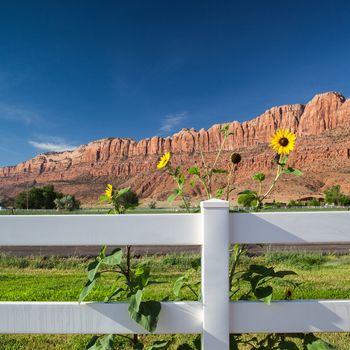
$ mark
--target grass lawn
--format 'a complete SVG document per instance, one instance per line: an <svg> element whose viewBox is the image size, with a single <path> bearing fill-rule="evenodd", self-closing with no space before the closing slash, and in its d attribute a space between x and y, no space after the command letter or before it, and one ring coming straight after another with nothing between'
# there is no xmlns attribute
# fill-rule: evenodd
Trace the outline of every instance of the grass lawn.
<svg viewBox="0 0 350 350"><path fill-rule="evenodd" d="M84 270L88 261L80 258L42 258L38 257L26 258L17 258L0 255L0 301L77 301L81 289L86 279ZM277 268L277 270L292 269L299 274L292 279L303 284L293 292L293 299L339 299L350 298L350 255L340 256L323 255L315 253L282 253L268 252L264 257L244 258L241 266L253 263L266 263ZM148 297L160 300L166 297L175 298L172 294L172 284L190 265L195 256L185 255L169 255L164 257L142 258L151 260L153 274L152 279L158 283L150 286L147 292ZM43 349L47 350L56 349L84 349L89 337L85 335L1 335L0 339L0 350ZM322 338L331 342L340 350L348 350L350 346L350 334L323 334ZM95 291L90 295L88 300L102 301L114 283L113 276L106 276L103 285L99 284ZM274 299L283 299L286 288L285 284L279 282L275 287ZM193 296L189 293L183 296L188 300L193 300ZM120 344L119 349L128 349L127 345ZM189 338L184 336L180 339ZM176 345L172 348L176 350ZM146 340L150 339L149 335Z"/></svg>

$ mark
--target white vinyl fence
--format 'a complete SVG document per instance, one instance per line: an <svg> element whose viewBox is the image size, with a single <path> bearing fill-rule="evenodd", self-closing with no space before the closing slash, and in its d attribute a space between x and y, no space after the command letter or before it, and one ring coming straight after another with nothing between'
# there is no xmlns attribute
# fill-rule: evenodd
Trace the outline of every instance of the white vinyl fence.
<svg viewBox="0 0 350 350"><path fill-rule="evenodd" d="M350 300L336 300L275 301L268 305L261 302L249 301L229 302L228 292L229 258L229 243L240 243L285 244L340 243L350 242L350 212L233 213L229 213L228 202L213 199L201 203L201 214L166 214L144 215L140 214L120 216L106 215L30 216L0 216L0 246L11 245L49 246L110 245L202 245L202 302L170 302L162 303L162 309L156 333L160 334L187 333L202 333L202 349L207 350L229 350L229 333L240 333L279 332L283 333L304 332L341 332L350 331ZM117 333L121 334L146 333L129 316L126 303L111 304L88 302L79 304L75 302L0 302L0 333L93 333Z"/></svg>

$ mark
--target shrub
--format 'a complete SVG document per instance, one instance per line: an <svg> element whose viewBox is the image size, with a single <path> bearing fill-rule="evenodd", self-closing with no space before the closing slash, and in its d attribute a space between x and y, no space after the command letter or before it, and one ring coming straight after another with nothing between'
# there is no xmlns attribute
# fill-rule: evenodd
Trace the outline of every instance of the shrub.
<svg viewBox="0 0 350 350"><path fill-rule="evenodd" d="M80 208L80 203L75 197L71 195L68 195L61 198L57 198L54 200L57 210L65 210L72 211Z"/></svg>
<svg viewBox="0 0 350 350"><path fill-rule="evenodd" d="M148 205L149 209L156 209L157 205L157 202L155 201L151 201Z"/></svg>
<svg viewBox="0 0 350 350"><path fill-rule="evenodd" d="M63 194L54 190L54 186L50 185L49 186L39 187L34 187L27 191L22 191L24 192L19 193L15 200L15 207L18 209L55 209L55 202L54 204L55 199L63 197Z"/></svg>

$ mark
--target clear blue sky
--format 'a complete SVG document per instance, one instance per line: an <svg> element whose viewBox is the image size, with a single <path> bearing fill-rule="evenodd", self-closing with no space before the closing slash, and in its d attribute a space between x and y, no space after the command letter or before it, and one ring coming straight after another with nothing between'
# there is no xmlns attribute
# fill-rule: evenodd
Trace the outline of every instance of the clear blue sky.
<svg viewBox="0 0 350 350"><path fill-rule="evenodd" d="M346 97L350 97L350 2L346 0L221 1L167 0L88 1L56 0L2 0L0 4L0 165L12 165L47 150L61 150L104 137L130 137L137 140L155 135L169 135L183 127L206 128L216 123L236 120L243 121L254 117L275 105L306 102L316 93L334 90L342 92Z"/></svg>

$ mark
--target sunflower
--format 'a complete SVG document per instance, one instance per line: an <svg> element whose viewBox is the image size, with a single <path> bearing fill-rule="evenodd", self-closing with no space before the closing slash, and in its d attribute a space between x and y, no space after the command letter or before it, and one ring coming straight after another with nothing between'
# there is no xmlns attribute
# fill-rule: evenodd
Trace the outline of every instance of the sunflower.
<svg viewBox="0 0 350 350"><path fill-rule="evenodd" d="M113 194L113 186L110 184L108 184L106 188L105 192L106 198L107 196L110 200L112 198Z"/></svg>
<svg viewBox="0 0 350 350"><path fill-rule="evenodd" d="M282 129L278 129L271 139L271 147L280 155L287 155L293 150L295 146L296 136L295 134L287 130Z"/></svg>
<svg viewBox="0 0 350 350"><path fill-rule="evenodd" d="M167 166L170 160L170 152L166 152L161 158L157 165L157 168L160 169L161 169Z"/></svg>

